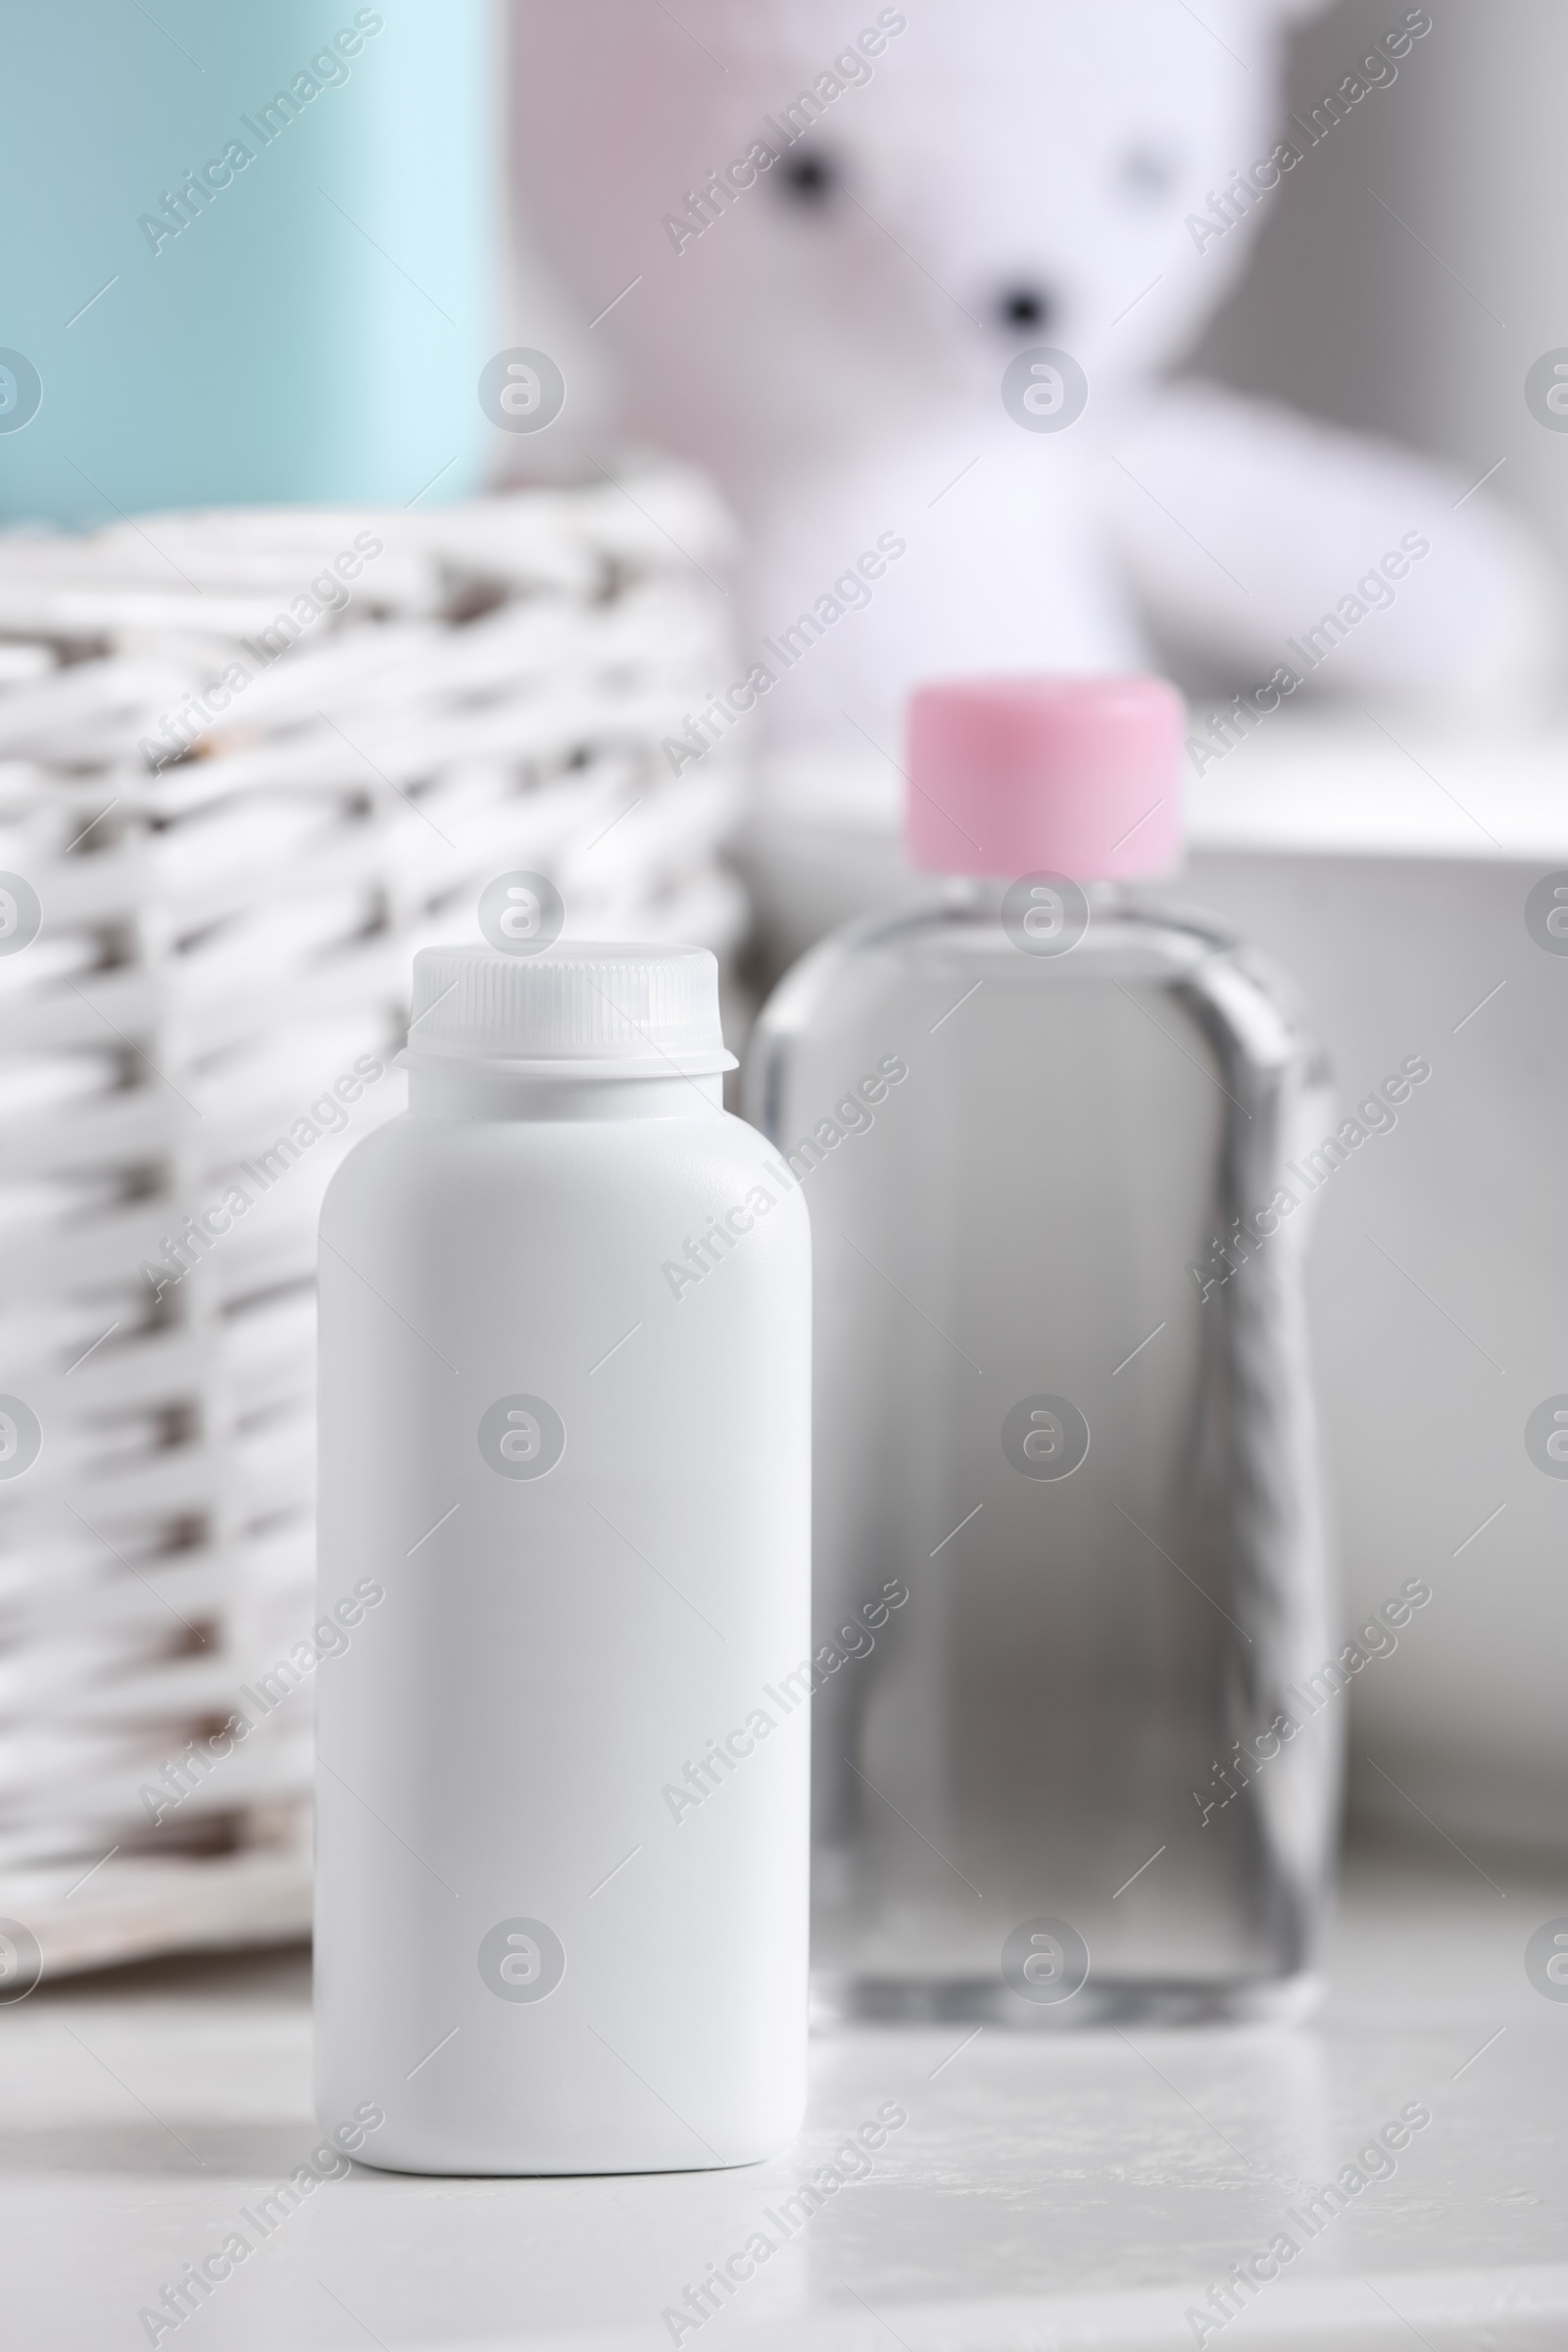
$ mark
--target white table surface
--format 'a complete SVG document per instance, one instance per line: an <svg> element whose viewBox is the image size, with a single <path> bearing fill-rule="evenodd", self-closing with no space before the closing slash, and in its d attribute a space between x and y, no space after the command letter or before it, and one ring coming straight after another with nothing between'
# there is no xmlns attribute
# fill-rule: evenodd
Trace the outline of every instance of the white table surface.
<svg viewBox="0 0 1568 2352"><path fill-rule="evenodd" d="M162 2345L322 2352L550 2345L657 2348L673 2340L662 2314L887 2099L908 2111L867 2177L839 2190L685 2345L840 2348L1177 2352L1197 2339L1184 2314L1408 2101L1432 2110L1390 2178L1367 2188L1208 2346L1449 2352L1568 2352L1568 2006L1533 1990L1522 1964L1529 1934L1568 1907L1568 1875L1484 1855L1484 1871L1436 1846L1442 1860L1369 1855L1348 1871L1321 2019L1296 2032L1108 2033L1010 2037L995 2030L866 2031L814 2042L811 2118L801 2141L768 2166L703 2175L522 2181L416 2180L358 2169L319 2187ZM294 1951L158 1964L47 1985L0 2014L0 2341L8 2352L107 2352L150 2340L137 2316L185 2266L206 2256L310 2149L308 1959Z"/></svg>

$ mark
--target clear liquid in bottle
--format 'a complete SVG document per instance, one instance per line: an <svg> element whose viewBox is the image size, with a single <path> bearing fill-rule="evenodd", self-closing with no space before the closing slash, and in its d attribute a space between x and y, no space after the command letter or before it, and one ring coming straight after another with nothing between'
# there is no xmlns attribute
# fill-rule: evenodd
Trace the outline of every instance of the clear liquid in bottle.
<svg viewBox="0 0 1568 2352"><path fill-rule="evenodd" d="M1309 2005L1339 1798L1338 1707L1313 1702L1331 1630L1300 1284L1312 1183L1302 1161L1328 1116L1321 1065L1280 983L1219 928L1107 878L1168 856L1175 824L1114 857L1110 838L1176 780L1181 705L1152 680L935 688L916 700L910 776L936 797L910 836L920 862L953 859L955 827L976 837L970 865L1022 877L951 879L924 911L854 925L805 957L764 1009L748 1065L749 1107L810 1203L814 1250L813 1986L828 2015L1062 2026L1112 2018L1283 2017ZM919 705L941 699L953 744L922 745Z"/></svg>

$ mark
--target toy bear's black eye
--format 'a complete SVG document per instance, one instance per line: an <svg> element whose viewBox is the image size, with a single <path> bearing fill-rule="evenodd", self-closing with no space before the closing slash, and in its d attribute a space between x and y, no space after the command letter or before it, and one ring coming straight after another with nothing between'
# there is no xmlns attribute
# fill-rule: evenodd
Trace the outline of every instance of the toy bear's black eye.
<svg viewBox="0 0 1568 2352"><path fill-rule="evenodd" d="M840 183L838 171L830 158L819 151L788 160L784 166L781 184L792 201L807 207L822 207L834 196Z"/></svg>
<svg viewBox="0 0 1568 2352"><path fill-rule="evenodd" d="M1004 289L998 298L997 310L1000 322L1008 327L1023 329L1048 327L1051 323L1056 308L1054 298L1046 289L1031 283L1019 283Z"/></svg>
<svg viewBox="0 0 1568 2352"><path fill-rule="evenodd" d="M1175 160L1164 150L1152 144L1138 144L1126 151L1119 164L1118 178L1124 190L1135 197L1150 201L1156 201L1169 194L1176 183L1178 175Z"/></svg>

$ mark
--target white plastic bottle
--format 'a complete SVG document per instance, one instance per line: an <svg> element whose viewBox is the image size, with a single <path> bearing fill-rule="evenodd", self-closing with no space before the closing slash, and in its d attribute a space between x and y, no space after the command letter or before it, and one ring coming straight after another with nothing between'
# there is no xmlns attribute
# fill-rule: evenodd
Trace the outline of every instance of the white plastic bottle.
<svg viewBox="0 0 1568 2352"><path fill-rule="evenodd" d="M369 2100L385 2112L361 2160L397 2171L514 2174L695 2169L759 2161L791 2138L804 2112L809 1714L779 1689L808 1655L809 1238L804 1203L770 1173L763 1139L722 1110L716 967L706 950L563 945L535 957L463 947L417 956L407 1114L360 1143L332 1183L321 1215L319 1602L345 1642L319 1668L316 1992L318 2114L330 2131Z"/></svg>

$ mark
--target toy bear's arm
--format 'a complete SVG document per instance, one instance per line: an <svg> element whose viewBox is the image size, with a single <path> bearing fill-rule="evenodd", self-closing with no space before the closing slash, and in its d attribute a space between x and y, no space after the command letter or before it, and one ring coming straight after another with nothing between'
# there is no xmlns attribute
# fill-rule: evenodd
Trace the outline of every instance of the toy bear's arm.
<svg viewBox="0 0 1568 2352"><path fill-rule="evenodd" d="M1317 691L1412 699L1452 710L1539 707L1554 683L1560 641L1560 583L1528 535L1487 495L1436 464L1214 386L1190 380L1166 389L1116 446L1108 468L1113 525L1140 598L1158 636L1238 684L1266 680L1283 664Z"/></svg>

